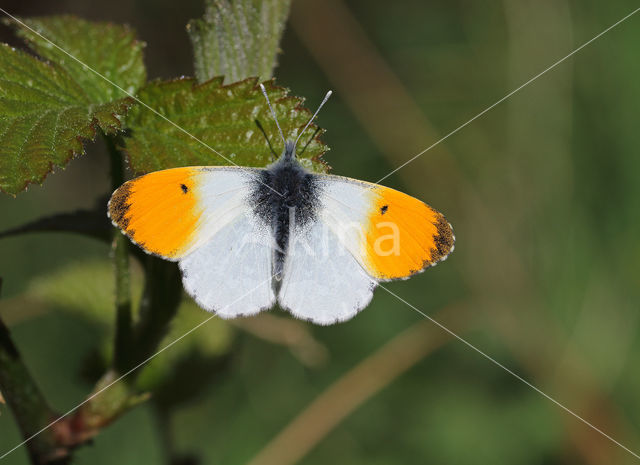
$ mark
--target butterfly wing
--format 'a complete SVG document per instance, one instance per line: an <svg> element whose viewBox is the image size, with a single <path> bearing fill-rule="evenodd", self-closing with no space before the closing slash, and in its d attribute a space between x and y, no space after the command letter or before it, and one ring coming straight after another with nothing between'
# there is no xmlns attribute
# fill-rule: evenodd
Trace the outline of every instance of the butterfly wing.
<svg viewBox="0 0 640 465"><path fill-rule="evenodd" d="M452 227L441 213L415 198L391 188L339 176L321 175L323 209L320 210L321 219L340 239L343 244L353 255L370 276L379 281L385 281L407 278L447 258L454 247L455 238Z"/></svg>
<svg viewBox="0 0 640 465"><path fill-rule="evenodd" d="M417 199L392 189L347 178L329 175L317 175L320 199L315 221L293 231L285 260L282 285L278 293L278 303L297 317L321 324L329 324L350 319L369 303L378 282L406 278L446 258L453 249L454 239L452 228L443 215Z"/></svg>
<svg viewBox="0 0 640 465"><path fill-rule="evenodd" d="M272 307L275 302L275 296L272 286L272 258L271 233L264 225L258 221L251 211L246 211L225 225L206 243L181 259L179 263L185 289L203 309L214 312L224 318L231 318L251 315Z"/></svg>
<svg viewBox="0 0 640 465"><path fill-rule="evenodd" d="M350 319L370 302L376 283L366 272L351 253L342 244L339 239L323 221L315 221L305 226L295 229L291 235L284 264L282 283L278 293L278 301L281 307L299 318L311 321L317 324L327 325Z"/></svg>
<svg viewBox="0 0 640 465"><path fill-rule="evenodd" d="M271 286L272 249L267 230L255 220L248 198L259 170L233 167L184 167L154 172L129 181L114 192L109 203L109 215L113 223L145 251L179 263L183 276L184 287L199 305L224 317L253 314L272 305L276 299Z"/></svg>
<svg viewBox="0 0 640 465"><path fill-rule="evenodd" d="M108 212L113 224L119 228L133 241L147 252L175 262L203 244L219 229L243 212L248 191L255 170L231 167L184 167L153 172L127 182L114 192L109 202Z"/></svg>

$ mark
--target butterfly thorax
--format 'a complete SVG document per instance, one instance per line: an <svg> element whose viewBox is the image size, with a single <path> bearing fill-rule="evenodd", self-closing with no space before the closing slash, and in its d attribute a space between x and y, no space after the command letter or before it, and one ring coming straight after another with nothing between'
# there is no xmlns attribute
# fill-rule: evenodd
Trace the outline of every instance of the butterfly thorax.
<svg viewBox="0 0 640 465"><path fill-rule="evenodd" d="M319 204L319 186L314 175L305 169L295 158L295 151L292 144L287 143L282 156L278 161L266 169L260 172L254 183L253 192L250 197L254 203L253 208L256 215L271 231L275 243L274 260L274 274L279 281L282 272L289 242L293 231L299 231L312 222L316 217Z"/></svg>

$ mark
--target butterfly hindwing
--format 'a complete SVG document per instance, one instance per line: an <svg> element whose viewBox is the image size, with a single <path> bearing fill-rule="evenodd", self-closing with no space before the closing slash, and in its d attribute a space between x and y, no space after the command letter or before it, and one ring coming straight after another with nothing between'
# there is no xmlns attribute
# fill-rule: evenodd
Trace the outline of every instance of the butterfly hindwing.
<svg viewBox="0 0 640 465"><path fill-rule="evenodd" d="M275 302L275 295L272 288L272 241L270 232L250 211L246 211L226 224L211 237L207 242L179 261L179 265L183 275L183 282L185 289L203 309L214 312L224 318L252 315L262 310L270 308Z"/></svg>
<svg viewBox="0 0 640 465"><path fill-rule="evenodd" d="M350 319L370 302L376 283L366 272L351 253L344 247L337 236L321 221L317 221L293 231L290 239L284 266L282 283L278 295L278 301L280 306L299 318L326 325Z"/></svg>

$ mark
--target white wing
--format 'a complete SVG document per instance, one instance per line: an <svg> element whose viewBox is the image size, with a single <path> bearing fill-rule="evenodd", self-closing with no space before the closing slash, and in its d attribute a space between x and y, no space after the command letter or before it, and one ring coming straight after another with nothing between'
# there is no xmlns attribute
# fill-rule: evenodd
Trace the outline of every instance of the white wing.
<svg viewBox="0 0 640 465"><path fill-rule="evenodd" d="M254 216L248 205L244 214L234 217L232 221L225 224L204 244L188 255L180 260L179 265L183 274L183 284L186 290L202 308L214 312L224 318L252 315L271 307L275 302L275 295L272 286L272 242L270 232Z"/></svg>
<svg viewBox="0 0 640 465"><path fill-rule="evenodd" d="M285 259L282 284L278 294L278 301L280 306L299 318L311 321L317 324L327 325L350 319L370 302L377 282L369 276L355 258L342 244L338 238L322 221L318 220L296 231L293 231Z"/></svg>

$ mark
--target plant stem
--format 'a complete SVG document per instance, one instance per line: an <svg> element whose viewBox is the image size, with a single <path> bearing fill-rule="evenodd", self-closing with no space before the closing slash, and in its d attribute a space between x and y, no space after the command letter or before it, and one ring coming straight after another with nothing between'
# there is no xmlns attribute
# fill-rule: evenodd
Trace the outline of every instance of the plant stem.
<svg viewBox="0 0 640 465"><path fill-rule="evenodd" d="M113 248L113 258L115 270L116 292L116 329L113 368L121 374L152 354L166 334L170 321L174 317L181 299L181 287L179 270L176 265L151 256L145 257L145 288L140 306L139 319L133 328L130 287L129 240L114 227ZM115 137L104 137L110 154L112 186L115 191L124 181L123 157L117 146Z"/></svg>
<svg viewBox="0 0 640 465"><path fill-rule="evenodd" d="M170 322L175 314L180 302L182 289L178 267L175 263L166 262L155 257L146 256L145 269L145 287L140 306L140 316L134 328L131 327L131 319L128 320L128 345L119 371L114 367L106 371L94 387L91 400L75 413L68 423L82 425L82 429L73 431L74 435L70 436L69 444L80 444L97 435L100 430L140 403L149 399L147 394L135 394L134 380L141 370L137 369L131 372L123 379L119 380L120 376L145 360L155 352L162 339L166 334Z"/></svg>
<svg viewBox="0 0 640 465"><path fill-rule="evenodd" d="M166 334L171 320L174 317L182 297L182 287L179 269L175 263L165 261L152 256L147 256L145 264L145 286L140 306L139 318L133 332L133 336L135 343L135 363L138 363L153 354Z"/></svg>
<svg viewBox="0 0 640 465"><path fill-rule="evenodd" d="M9 330L0 319L0 388L7 404L13 413L21 433L25 440L30 438L58 416L51 408L23 362L17 349L10 336ZM47 430L29 440L26 444L32 464L67 463L67 449L56 446L56 440L52 430ZM0 289L3 282L0 277Z"/></svg>
<svg viewBox="0 0 640 465"><path fill-rule="evenodd" d="M113 232L112 250L115 278L115 291L116 321L113 366L116 371L121 373L126 371L131 366L132 336L132 317L130 284L129 241L122 235L118 229L114 227ZM105 136L106 144L110 154L112 187L115 191L124 181L123 154L118 150L113 137Z"/></svg>
<svg viewBox="0 0 640 465"><path fill-rule="evenodd" d="M175 263L165 262L157 258L145 255L143 259L145 274L145 287L140 306L139 318L134 327L132 313L130 285L129 243L127 238L114 227L113 242L113 257L116 287L116 332L112 367L105 372L94 388L93 393L97 395L79 409L69 421L74 425L79 424L83 427L72 432L67 441L70 444L81 444L97 434L103 427L109 424L131 408L147 399L147 395L136 395L133 382L140 370L135 370L124 379L115 381L123 374L153 354L167 331L169 324L177 309L181 298L181 285L179 271ZM124 182L122 156L113 137L104 137L110 154L112 183L114 190Z"/></svg>

